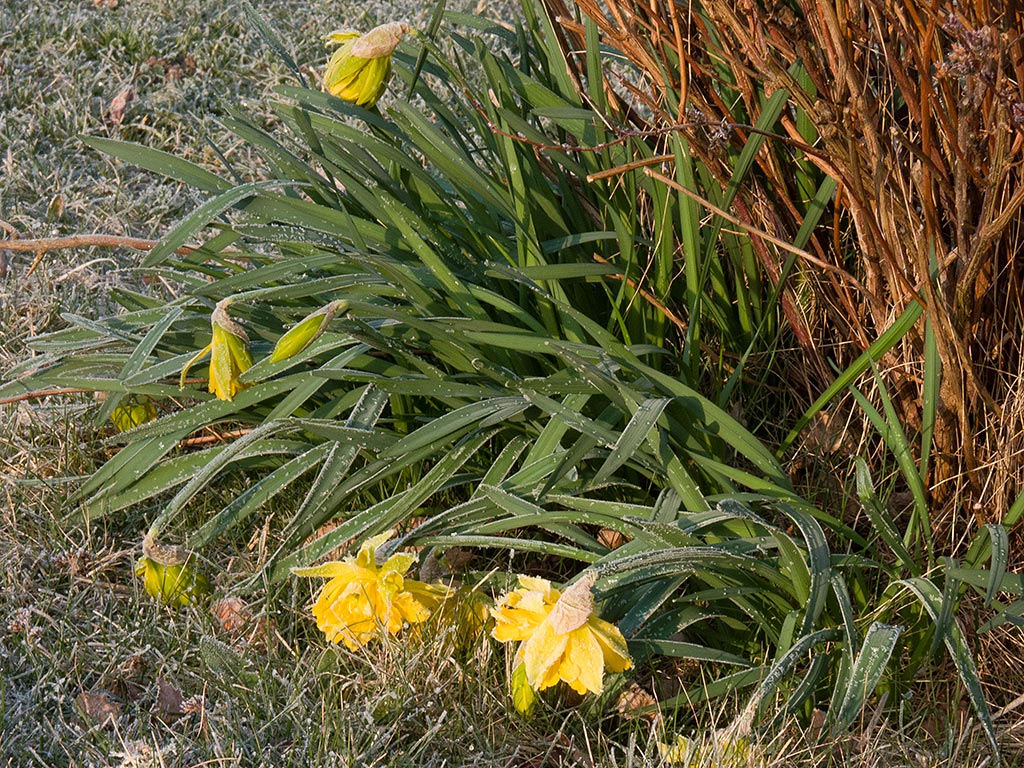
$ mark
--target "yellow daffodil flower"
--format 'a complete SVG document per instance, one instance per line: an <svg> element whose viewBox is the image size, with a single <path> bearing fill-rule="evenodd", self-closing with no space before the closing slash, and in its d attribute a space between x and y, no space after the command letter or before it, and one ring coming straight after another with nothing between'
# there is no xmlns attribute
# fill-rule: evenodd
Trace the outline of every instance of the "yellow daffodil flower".
<svg viewBox="0 0 1024 768"><path fill-rule="evenodd" d="M405 578L405 574L417 558L414 554L396 553L379 566L376 559L376 549L393 536L393 532L385 532L366 541L356 556L314 567L292 569L293 574L304 577L326 577L330 579L321 591L312 609L319 628L330 642L344 642L349 649L356 650L378 636L396 634L407 624L416 624L426 621L448 594L445 588Z"/></svg>
<svg viewBox="0 0 1024 768"><path fill-rule="evenodd" d="M228 316L227 309L231 299L224 299L217 304L211 316L212 334L211 343L197 353L184 367L181 374L180 385L183 389L188 370L206 354L210 353L209 382L208 389L220 399L229 401L246 386L238 380L240 375L254 364L247 347L248 338L243 328Z"/></svg>
<svg viewBox="0 0 1024 768"><path fill-rule="evenodd" d="M516 672L523 666L528 684L536 692L563 681L579 693L602 692L604 671L620 672L632 667L632 662L624 639L618 628L594 615L592 589L595 577L591 573L560 593L545 579L519 576L519 588L504 596L491 611L495 624L492 635L501 642L520 641L514 661Z"/></svg>
<svg viewBox="0 0 1024 768"><path fill-rule="evenodd" d="M331 94L362 107L373 108L384 91L392 72L392 54L404 36L412 30L407 24L395 22L381 25L362 35L352 31L335 31L324 38L339 46L332 55L324 75L324 87Z"/></svg>
<svg viewBox="0 0 1024 768"><path fill-rule="evenodd" d="M210 592L210 584L204 576L189 565L190 554L181 547L158 545L152 537L148 536L143 541L143 555L136 563L135 572L137 576L143 579L145 589L153 597L168 605L182 607L189 604L198 596Z"/></svg>

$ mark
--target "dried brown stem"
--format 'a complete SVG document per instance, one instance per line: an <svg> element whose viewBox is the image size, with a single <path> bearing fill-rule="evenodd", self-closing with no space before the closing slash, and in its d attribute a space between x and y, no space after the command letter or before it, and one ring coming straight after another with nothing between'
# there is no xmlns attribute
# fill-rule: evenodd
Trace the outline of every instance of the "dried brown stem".
<svg viewBox="0 0 1024 768"><path fill-rule="evenodd" d="M27 274L32 274L46 253L56 250L93 247L118 248L122 247L140 251L148 251L154 249L161 241L123 236L103 234L87 234L50 238L34 238L24 239L19 237L15 229L5 222L0 221L0 226L9 232L11 239L0 240L0 279L6 274L6 252L34 252L36 256ZM199 246L184 245L174 251L180 255L190 255L201 249ZM224 253L240 253L235 250L228 250Z"/></svg>
<svg viewBox="0 0 1024 768"><path fill-rule="evenodd" d="M73 388L51 388L53 389L40 390L19 395L4 398L0 398L0 405L6 405L28 400L39 399L45 397L73 394L92 394L98 391L93 389Z"/></svg>

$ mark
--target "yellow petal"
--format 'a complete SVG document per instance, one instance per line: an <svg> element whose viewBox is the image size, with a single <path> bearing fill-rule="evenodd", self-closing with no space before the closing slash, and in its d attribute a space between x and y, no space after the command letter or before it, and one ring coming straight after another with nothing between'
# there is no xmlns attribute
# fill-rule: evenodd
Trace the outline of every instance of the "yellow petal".
<svg viewBox="0 0 1024 768"><path fill-rule="evenodd" d="M356 562L363 567L376 567L376 550L395 535L394 530L388 530L365 540L356 556Z"/></svg>
<svg viewBox="0 0 1024 768"><path fill-rule="evenodd" d="M541 596L549 602L553 603L558 599L559 595L557 590L552 589L550 581L541 578L519 575L518 582L522 590L540 593Z"/></svg>
<svg viewBox="0 0 1024 768"><path fill-rule="evenodd" d="M604 660L601 646L591 630L586 626L571 633L566 648L559 676L578 692L582 694L589 691L598 695L603 690Z"/></svg>
<svg viewBox="0 0 1024 768"><path fill-rule="evenodd" d="M524 640L530 637L545 620L550 609L540 601L534 601L540 603L537 610L527 610L520 607L523 603L521 593L513 592L501 600L490 612L495 624L491 635L501 642L507 642Z"/></svg>
<svg viewBox="0 0 1024 768"><path fill-rule="evenodd" d="M403 576L417 560L417 555L410 553L396 553L390 557L380 568L380 572L387 573L393 572Z"/></svg>
<svg viewBox="0 0 1024 768"><path fill-rule="evenodd" d="M206 346L190 359L185 365L182 370L180 378L179 389L183 389L185 385L185 379L190 368L207 354L211 352L212 347L212 343Z"/></svg>
<svg viewBox="0 0 1024 768"><path fill-rule="evenodd" d="M626 642L620 630L612 624L596 617L591 617L587 627L592 630L594 635L602 650L605 666L612 672L622 672L633 666Z"/></svg>
<svg viewBox="0 0 1024 768"><path fill-rule="evenodd" d="M558 673L564 651L569 639L568 635L555 633L548 622L543 622L529 639L525 640L522 649L522 659L526 666L527 678L536 690L541 690L555 684L559 680Z"/></svg>
<svg viewBox="0 0 1024 768"><path fill-rule="evenodd" d="M330 33L323 38L326 40L335 44L343 44L349 41L357 39L360 35L359 31L345 30L338 30Z"/></svg>
<svg viewBox="0 0 1024 768"><path fill-rule="evenodd" d="M291 574L302 577L328 577L345 576L348 578L353 578L350 574L356 567L353 563L333 561L317 566L302 568L291 568Z"/></svg>

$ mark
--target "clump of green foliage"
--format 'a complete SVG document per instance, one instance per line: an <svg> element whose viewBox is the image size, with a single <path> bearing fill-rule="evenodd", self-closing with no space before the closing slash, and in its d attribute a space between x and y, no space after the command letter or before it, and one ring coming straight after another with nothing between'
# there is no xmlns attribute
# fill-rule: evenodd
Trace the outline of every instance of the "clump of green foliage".
<svg viewBox="0 0 1024 768"><path fill-rule="evenodd" d="M159 151L103 138L88 145L200 190L209 197L150 251L140 269L175 289L165 297L119 289L113 296L124 311L95 321L69 316L69 328L35 340L36 358L9 373L2 395L56 385L106 392L98 421L139 400L158 403L160 417L110 438L119 451L80 487L72 500L90 521L141 505L151 510L149 536L181 536L192 549L247 531L282 493L302 498L288 518L276 520L278 548L239 592L284 579L341 546L399 528L393 547L475 548L490 556L526 552L525 565L567 577L584 565L596 570L604 617L620 625L637 660L671 657L708 663L717 676L680 694L669 706L751 690L741 724L768 727L778 715L827 706L827 734L848 728L878 686L894 687L945 647L993 744L995 737L975 667L954 611L972 589L990 603L1009 590L1005 528L988 526L964 566L935 556L923 506L916 526L898 532L879 502L866 464L858 468L858 491L869 525L856 530L799 496L773 451L726 410L754 348L769 354L783 327L779 287L755 282L750 239L705 226L698 202L643 168L662 161L649 137L631 132L605 94L597 26L587 24L586 82L572 77L554 29L528 0L523 24L514 30L455 15L447 21L481 26L479 33L450 32L444 49L433 40L440 22L396 50L391 99L370 111L301 84L278 88L271 128L236 113L223 122L264 160L266 173L253 179L224 152L225 176ZM212 315L228 305L254 364L239 366L227 400L211 396L199 362L181 392L179 374L210 342ZM741 151L719 200L727 206L787 103L774 96ZM280 360L269 357L288 328L328 306L344 307L309 345ZM249 486L199 525L186 528L184 511L214 485L243 472ZM680 188L716 183L681 134L666 139ZM820 179L791 248L802 249L835 185ZM700 327L712 327L738 360L724 378L722 360L708 359ZM684 285L686 322L661 300L674 280ZM888 406L876 419L898 449L898 419ZM252 19L276 48L286 50L256 16ZM900 455L910 483L917 465Z"/></svg>

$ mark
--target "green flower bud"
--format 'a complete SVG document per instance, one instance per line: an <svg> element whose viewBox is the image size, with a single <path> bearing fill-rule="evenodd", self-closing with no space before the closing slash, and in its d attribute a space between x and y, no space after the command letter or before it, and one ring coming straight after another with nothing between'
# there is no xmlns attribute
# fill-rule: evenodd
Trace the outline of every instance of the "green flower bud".
<svg viewBox="0 0 1024 768"><path fill-rule="evenodd" d="M332 55L324 75L324 89L342 99L366 108L373 108L384 91L392 71L392 54L404 36L412 30L407 24L397 22L381 25L362 35L356 32L347 31L333 32L324 39L340 46Z"/></svg>
<svg viewBox="0 0 1024 768"><path fill-rule="evenodd" d="M158 544L148 535L143 542L143 555L136 563L135 574L143 579L146 591L153 597L168 605L181 607L191 603L197 596L210 592L209 582L204 576L188 566L189 554L182 547L164 546Z"/></svg>
<svg viewBox="0 0 1024 768"><path fill-rule="evenodd" d="M314 342L326 330L338 311L344 312L349 303L342 300L333 302L307 316L282 335L276 344L269 358L269 363L275 363L293 357Z"/></svg>

